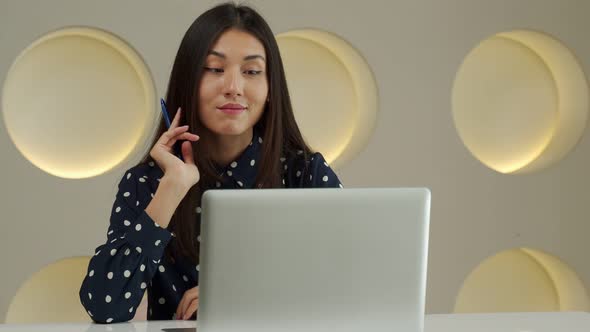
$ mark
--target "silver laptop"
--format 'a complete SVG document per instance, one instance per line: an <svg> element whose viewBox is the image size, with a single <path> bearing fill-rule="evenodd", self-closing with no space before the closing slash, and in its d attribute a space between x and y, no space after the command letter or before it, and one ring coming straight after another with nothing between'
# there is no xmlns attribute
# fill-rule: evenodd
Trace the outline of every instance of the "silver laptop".
<svg viewBox="0 0 590 332"><path fill-rule="evenodd" d="M196 330L200 332L253 331L293 332L338 331L372 332L381 331L423 332L430 202L430 192L426 189L373 188L369 189L270 189L248 190L212 190L205 193L202 200L201 260L200 267L200 305Z"/></svg>

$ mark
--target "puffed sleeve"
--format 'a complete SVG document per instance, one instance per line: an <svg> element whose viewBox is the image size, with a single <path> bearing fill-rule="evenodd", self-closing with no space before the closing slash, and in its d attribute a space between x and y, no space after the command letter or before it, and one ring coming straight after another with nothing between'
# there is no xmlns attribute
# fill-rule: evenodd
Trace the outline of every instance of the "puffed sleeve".
<svg viewBox="0 0 590 332"><path fill-rule="evenodd" d="M103 323L123 322L132 319L148 285L158 268L158 264L162 258L165 248L173 235L167 230L162 228L150 218L145 209L152 198L154 193L153 187L148 184L156 179L148 179L147 172L138 166L127 171L120 182L111 213L106 242L98 247L89 263L87 274L81 286L79 294L81 302L94 322Z"/></svg>

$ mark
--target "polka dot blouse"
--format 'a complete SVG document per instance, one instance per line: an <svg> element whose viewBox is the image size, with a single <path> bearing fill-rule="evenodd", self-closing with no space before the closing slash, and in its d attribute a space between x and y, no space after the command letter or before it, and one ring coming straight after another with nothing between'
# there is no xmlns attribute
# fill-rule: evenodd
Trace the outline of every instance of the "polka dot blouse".
<svg viewBox="0 0 590 332"><path fill-rule="evenodd" d="M81 303L95 322L110 323L127 321L133 318L146 290L148 294L148 320L172 320L184 292L198 285L199 266L177 258L173 264L164 258L164 249L174 238L170 231L161 227L148 216L145 210L157 189L163 173L158 166L151 162L136 166L126 171L120 182L111 214L106 243L99 246L89 264L88 270L79 292ZM304 170L305 162L302 151L298 151L293 157L280 159L283 169L283 186L289 188L343 187L338 178L319 152L308 156L308 168ZM263 139L255 133L252 141L239 158L223 169L223 181L216 183L214 189L246 189L253 188ZM200 206L195 211L195 222L200 222Z"/></svg>

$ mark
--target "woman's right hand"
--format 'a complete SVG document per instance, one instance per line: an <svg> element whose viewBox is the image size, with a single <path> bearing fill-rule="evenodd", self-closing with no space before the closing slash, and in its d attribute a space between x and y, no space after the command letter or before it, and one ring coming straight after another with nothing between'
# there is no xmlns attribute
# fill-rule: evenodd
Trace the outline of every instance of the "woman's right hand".
<svg viewBox="0 0 590 332"><path fill-rule="evenodd" d="M164 176L170 179L176 184L181 186L187 191L200 180L200 176L199 171L195 163L193 154L192 143L199 140L199 136L188 132L189 125L179 126L181 109L179 108L168 130L162 134L150 152L150 155L164 172ZM181 151L184 161L179 158L174 154L173 147L178 140L184 140L181 145Z"/></svg>

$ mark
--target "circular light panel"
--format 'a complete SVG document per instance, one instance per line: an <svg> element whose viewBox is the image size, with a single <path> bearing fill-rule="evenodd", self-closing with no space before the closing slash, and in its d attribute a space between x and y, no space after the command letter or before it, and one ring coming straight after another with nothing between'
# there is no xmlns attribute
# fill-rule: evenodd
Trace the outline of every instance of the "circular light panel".
<svg viewBox="0 0 590 332"><path fill-rule="evenodd" d="M335 170L356 156L366 145L375 127L378 105L378 95L376 83L370 68L359 52L343 39L331 33L310 29L295 30L280 34L277 37L284 65L296 119L307 142L316 150L321 152Z"/></svg>
<svg viewBox="0 0 590 332"><path fill-rule="evenodd" d="M126 43L110 33L92 28L74 27L59 30L48 34L35 41L19 55L9 70L2 93L2 107L5 125L9 135L17 148L31 163L50 174L65 178L85 178L102 174L125 160L147 139L156 122L154 85L148 68L138 54Z"/></svg>
<svg viewBox="0 0 590 332"><path fill-rule="evenodd" d="M453 118L459 135L466 147L476 158L489 167L501 173L528 172L544 168L562 159L577 143L585 128L588 115L588 87L585 76L573 54L557 40L539 32L519 30L498 34L483 41L467 55L457 73L454 83L452 95Z"/></svg>
<svg viewBox="0 0 590 332"><path fill-rule="evenodd" d="M473 270L465 280L457 297L455 305L455 312L463 313L486 312L578 311L590 311L590 302L587 291L579 277L571 268L556 257L540 251L526 248L518 248L504 251L486 259Z"/></svg>

